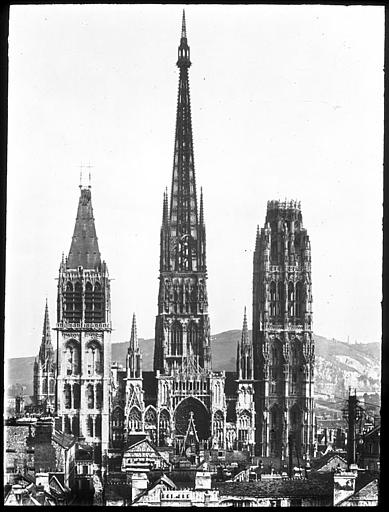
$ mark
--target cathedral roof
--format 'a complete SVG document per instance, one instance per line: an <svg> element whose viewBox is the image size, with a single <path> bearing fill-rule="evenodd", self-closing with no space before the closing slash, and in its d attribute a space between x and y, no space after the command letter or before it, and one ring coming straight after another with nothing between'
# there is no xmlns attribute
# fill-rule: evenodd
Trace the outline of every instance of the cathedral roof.
<svg viewBox="0 0 389 512"><path fill-rule="evenodd" d="M90 188L81 188L76 220L69 255L66 264L67 268L72 269L81 266L86 269L94 269L100 265L101 261L101 257L98 245L98 239L96 233L91 197L91 192Z"/></svg>

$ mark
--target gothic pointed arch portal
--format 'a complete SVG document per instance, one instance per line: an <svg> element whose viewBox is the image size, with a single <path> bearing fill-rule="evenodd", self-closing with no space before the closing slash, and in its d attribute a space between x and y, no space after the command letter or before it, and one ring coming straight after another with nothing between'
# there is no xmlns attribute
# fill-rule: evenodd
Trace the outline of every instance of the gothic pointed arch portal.
<svg viewBox="0 0 389 512"><path fill-rule="evenodd" d="M190 397L183 400L177 407L174 414L176 434L184 436L186 434L190 417L190 413L193 412L193 418L199 440L207 440L210 436L210 416L205 406L197 399Z"/></svg>

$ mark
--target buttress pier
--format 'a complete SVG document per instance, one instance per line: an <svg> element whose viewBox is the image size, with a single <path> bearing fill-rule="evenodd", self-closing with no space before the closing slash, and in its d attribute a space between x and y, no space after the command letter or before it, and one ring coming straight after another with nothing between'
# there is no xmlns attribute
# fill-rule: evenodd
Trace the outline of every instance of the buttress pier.
<svg viewBox="0 0 389 512"><path fill-rule="evenodd" d="M59 428L76 436L84 438L87 443L94 446L95 460L97 464L101 463L102 454L108 449L109 433L109 401L111 362L111 328L110 281L106 263L101 259L95 227L91 197L91 187L80 187L80 194L74 232L68 257L62 259L59 270L57 304L57 371L56 412L60 422Z"/></svg>
<svg viewBox="0 0 389 512"><path fill-rule="evenodd" d="M311 270L311 250L309 237L303 225L300 203L295 201L269 201L267 205L267 213L264 227L257 231L253 269L253 339L255 363L256 397L256 452L263 457L273 457L282 460L291 457L299 463L313 453L314 431L314 341L312 331L312 293Z"/></svg>

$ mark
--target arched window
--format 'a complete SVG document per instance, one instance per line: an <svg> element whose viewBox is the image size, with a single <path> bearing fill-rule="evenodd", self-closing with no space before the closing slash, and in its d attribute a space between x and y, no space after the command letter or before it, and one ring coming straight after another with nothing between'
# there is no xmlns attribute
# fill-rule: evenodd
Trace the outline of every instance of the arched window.
<svg viewBox="0 0 389 512"><path fill-rule="evenodd" d="M79 434L79 423L77 415L72 418L72 434L76 436L80 435Z"/></svg>
<svg viewBox="0 0 389 512"><path fill-rule="evenodd" d="M64 404L66 409L70 409L72 407L71 392L71 388L70 384L65 384L64 387Z"/></svg>
<svg viewBox="0 0 389 512"><path fill-rule="evenodd" d="M89 323L93 322L93 289L92 284L88 281L85 286L85 322Z"/></svg>
<svg viewBox="0 0 389 512"><path fill-rule="evenodd" d="M270 413L270 456L277 457L281 455L282 447L282 414L280 408L276 405L271 408Z"/></svg>
<svg viewBox="0 0 389 512"><path fill-rule="evenodd" d="M49 386L49 394L54 394L55 392L55 383L54 379L50 379Z"/></svg>
<svg viewBox="0 0 389 512"><path fill-rule="evenodd" d="M281 344L279 340L275 340L271 345L270 358L270 393L277 393L282 385L282 349Z"/></svg>
<svg viewBox="0 0 389 512"><path fill-rule="evenodd" d="M292 282L289 282L288 287L288 313L290 316L294 316L295 312L295 303L294 290L294 286Z"/></svg>
<svg viewBox="0 0 389 512"><path fill-rule="evenodd" d="M74 293L74 305L73 318L73 322L77 323L81 321L82 317L82 285L78 280L75 284Z"/></svg>
<svg viewBox="0 0 389 512"><path fill-rule="evenodd" d="M72 284L69 280L66 284L66 286L64 294L64 318L67 320L72 321L73 319L73 286Z"/></svg>
<svg viewBox="0 0 389 512"><path fill-rule="evenodd" d="M250 428L251 423L250 416L248 412L247 411L243 411L239 416L238 421L238 442L239 442L244 445L248 442L249 426Z"/></svg>
<svg viewBox="0 0 389 512"><path fill-rule="evenodd" d="M89 437L93 437L94 435L94 425L93 418L92 416L88 416L87 423L87 434Z"/></svg>
<svg viewBox="0 0 389 512"><path fill-rule="evenodd" d="M190 322L187 329L187 337L188 353L191 353L195 355L199 355L199 350L198 333L197 326L195 322Z"/></svg>
<svg viewBox="0 0 389 512"><path fill-rule="evenodd" d="M165 446L168 438L170 434L170 417L168 412L164 410L160 412L159 421L159 442L161 446Z"/></svg>
<svg viewBox="0 0 389 512"><path fill-rule="evenodd" d="M220 410L214 413L214 420L213 424L214 432L214 436L218 441L219 445L223 445L224 429L224 420L223 415Z"/></svg>
<svg viewBox="0 0 389 512"><path fill-rule="evenodd" d="M301 317L303 308L302 299L303 301L302 292L302 284L299 280L296 285L296 311L295 313L297 317Z"/></svg>
<svg viewBox="0 0 389 512"><path fill-rule="evenodd" d="M94 388L92 384L88 384L87 388L86 389L86 397L88 409L94 409L95 405L95 399L94 392Z"/></svg>
<svg viewBox="0 0 389 512"><path fill-rule="evenodd" d="M97 437L101 437L102 431L102 424L101 417L99 414L95 419L95 436Z"/></svg>
<svg viewBox="0 0 389 512"><path fill-rule="evenodd" d="M280 316L283 315L284 311L284 285L282 281L278 282L278 313Z"/></svg>
<svg viewBox="0 0 389 512"><path fill-rule="evenodd" d="M66 345L65 353L66 375L79 375L79 350L77 342L74 340L70 340Z"/></svg>
<svg viewBox="0 0 389 512"><path fill-rule="evenodd" d="M161 402L164 404L166 404L168 395L168 386L166 382L162 382L161 387Z"/></svg>
<svg viewBox="0 0 389 512"><path fill-rule="evenodd" d="M64 429L65 433L71 434L71 423L70 418L69 416L65 416L64 421Z"/></svg>
<svg viewBox="0 0 389 512"><path fill-rule="evenodd" d="M172 355L182 355L182 348L183 338L182 327L180 323L179 322L175 322L172 327L171 336L171 342L172 352L171 350Z"/></svg>
<svg viewBox="0 0 389 512"><path fill-rule="evenodd" d="M96 282L94 288L94 299L93 310L94 308L93 317L93 321L97 323L103 323L104 321L105 316L104 311L104 295L101 284L98 282Z"/></svg>
<svg viewBox="0 0 389 512"><path fill-rule="evenodd" d="M45 395L47 394L48 390L48 385L47 380L45 377L42 383L42 394Z"/></svg>
<svg viewBox="0 0 389 512"><path fill-rule="evenodd" d="M220 403L221 399L221 385L219 381L218 381L215 386L215 401L216 403Z"/></svg>
<svg viewBox="0 0 389 512"><path fill-rule="evenodd" d="M276 284L273 280L270 284L270 316L275 316L276 312Z"/></svg>
<svg viewBox="0 0 389 512"><path fill-rule="evenodd" d="M139 409L135 408L135 407L131 409L128 420L128 430L129 432L136 431L141 431L142 429L141 414L139 410Z"/></svg>
<svg viewBox="0 0 389 512"><path fill-rule="evenodd" d="M73 405L74 409L79 409L80 407L80 385L77 383L76 382L73 386L73 401L74 399Z"/></svg>
<svg viewBox="0 0 389 512"><path fill-rule="evenodd" d="M101 383L97 383L96 388L96 408L98 409L102 409L103 405L103 388Z"/></svg>
<svg viewBox="0 0 389 512"><path fill-rule="evenodd" d="M150 407L146 410L145 417L145 431L149 436L153 442L156 442L157 417L156 414L155 410L151 407Z"/></svg>
<svg viewBox="0 0 389 512"><path fill-rule="evenodd" d="M92 341L87 344L87 374L89 375L102 374L102 352L99 343L95 341Z"/></svg>

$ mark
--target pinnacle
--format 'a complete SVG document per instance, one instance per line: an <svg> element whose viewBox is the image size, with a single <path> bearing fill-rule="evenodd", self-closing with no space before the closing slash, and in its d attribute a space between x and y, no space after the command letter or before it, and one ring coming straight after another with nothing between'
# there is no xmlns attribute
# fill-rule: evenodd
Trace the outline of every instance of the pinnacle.
<svg viewBox="0 0 389 512"><path fill-rule="evenodd" d="M183 9L182 23L182 27L181 38L186 38L186 26L185 13L185 9Z"/></svg>
<svg viewBox="0 0 389 512"><path fill-rule="evenodd" d="M134 349L138 348L137 328L136 325L136 317L134 312L133 315L131 332L130 345L130 349Z"/></svg>

